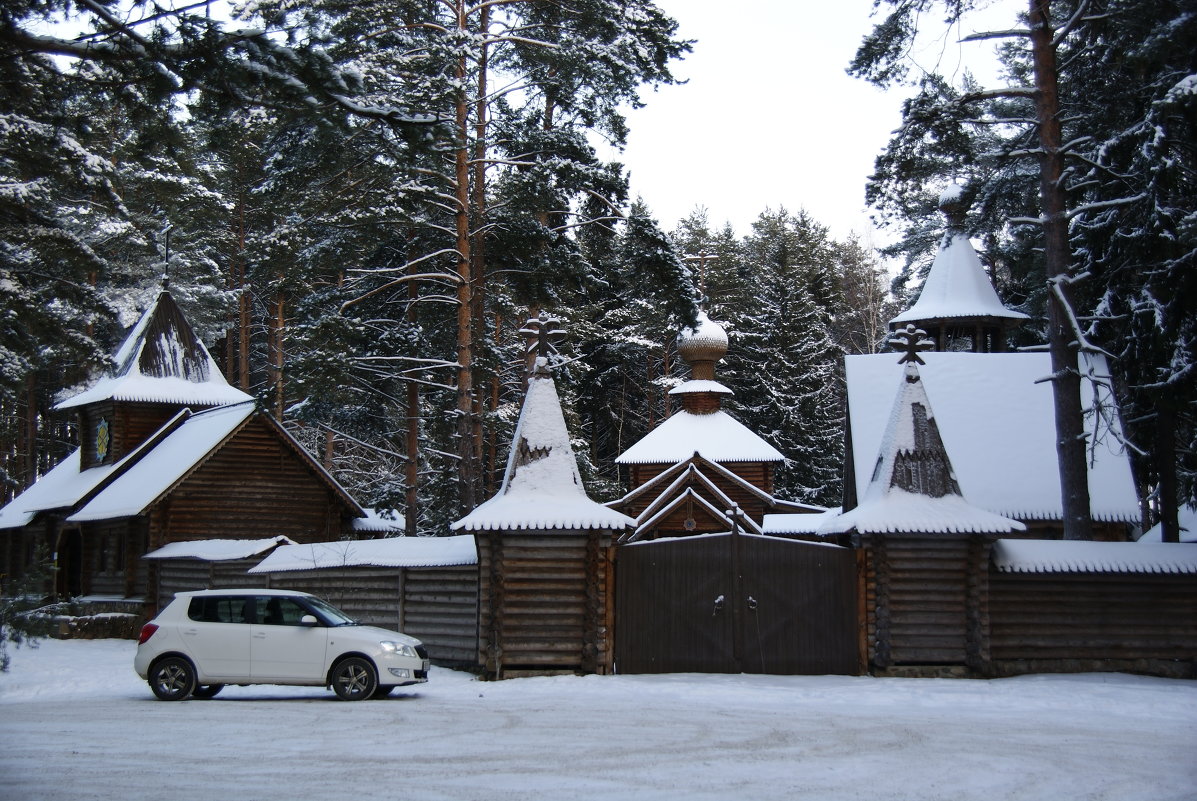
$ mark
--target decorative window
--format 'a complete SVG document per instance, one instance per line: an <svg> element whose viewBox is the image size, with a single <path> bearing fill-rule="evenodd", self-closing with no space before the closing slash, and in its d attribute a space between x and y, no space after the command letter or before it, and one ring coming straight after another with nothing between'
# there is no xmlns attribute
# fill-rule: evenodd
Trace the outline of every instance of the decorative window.
<svg viewBox="0 0 1197 801"><path fill-rule="evenodd" d="M97 461L103 461L109 453L110 444L110 427L108 421L102 418L96 426L95 443L95 453Z"/></svg>

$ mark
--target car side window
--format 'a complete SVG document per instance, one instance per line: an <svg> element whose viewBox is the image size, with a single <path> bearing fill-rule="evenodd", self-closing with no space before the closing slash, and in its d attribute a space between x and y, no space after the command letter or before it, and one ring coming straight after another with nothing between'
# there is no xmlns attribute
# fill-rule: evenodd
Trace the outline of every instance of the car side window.
<svg viewBox="0 0 1197 801"><path fill-rule="evenodd" d="M238 596L210 596L208 597L192 597L188 609L188 617L192 620L202 622L231 623L251 623L256 620L254 597Z"/></svg>
<svg viewBox="0 0 1197 801"><path fill-rule="evenodd" d="M310 612L292 599L282 597L272 596L258 599L263 610L262 622L267 625L299 626L302 617Z"/></svg>

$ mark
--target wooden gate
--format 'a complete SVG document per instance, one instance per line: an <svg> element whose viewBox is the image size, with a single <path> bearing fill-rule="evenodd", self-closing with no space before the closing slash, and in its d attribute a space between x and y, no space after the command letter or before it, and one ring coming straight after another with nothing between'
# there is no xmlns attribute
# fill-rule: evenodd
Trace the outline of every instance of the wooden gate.
<svg viewBox="0 0 1197 801"><path fill-rule="evenodd" d="M750 535L723 534L683 538L673 538L621 546L616 561L616 671L626 673L703 672L793 674L856 674L860 672L857 577L855 551L834 546Z"/></svg>

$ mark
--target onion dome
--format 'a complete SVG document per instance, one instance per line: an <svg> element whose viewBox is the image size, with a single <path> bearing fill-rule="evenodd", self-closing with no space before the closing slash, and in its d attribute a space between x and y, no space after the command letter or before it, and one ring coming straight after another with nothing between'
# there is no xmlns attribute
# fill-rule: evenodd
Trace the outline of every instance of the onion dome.
<svg viewBox="0 0 1197 801"><path fill-rule="evenodd" d="M693 379L713 381L715 364L725 356L728 350L728 335L721 325L711 320L704 311L700 311L695 326L682 329L677 338L677 347L680 357L690 365Z"/></svg>

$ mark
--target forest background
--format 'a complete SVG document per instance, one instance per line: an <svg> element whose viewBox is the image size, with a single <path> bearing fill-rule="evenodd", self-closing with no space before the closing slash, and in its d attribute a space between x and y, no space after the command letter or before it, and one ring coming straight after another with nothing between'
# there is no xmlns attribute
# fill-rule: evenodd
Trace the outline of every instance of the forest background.
<svg viewBox="0 0 1197 801"><path fill-rule="evenodd" d="M623 494L614 458L674 410L667 391L686 378L673 338L703 308L731 332L732 345L718 378L735 392L727 409L788 456L776 492L794 500L835 506L842 476L843 355L882 348L886 321L910 300L944 230L933 201L948 182L960 183L973 203L968 222L1003 300L1038 321L1015 335L1016 346L1043 343L1046 295L1034 136L1029 51L1016 35L1000 56L1011 85L1003 93L902 67L902 38L935 3L902 0L865 39L851 72L913 94L866 191L899 238L889 254L907 257L892 286L877 254L854 239L835 240L810 210L765 209L745 235L710 221L700 207L668 233L629 195L622 165L599 158L596 140L619 146L627 133L621 109L639 102L643 88L674 81L671 69L694 45L678 38L676 24L648 0L503 1L385 0L241 3L234 23L209 18L203 3L175 8L110 0L17 0L0 12L0 467L9 498L74 448L72 421L50 411L55 400L95 375L164 277L233 384L256 396L366 505L405 512L410 534L433 534L496 491L527 374L525 322L544 312L569 332L556 373L589 493L603 501ZM1147 522L1159 513L1161 493L1194 499L1194 391L1197 225L1194 145L1197 120L1197 18L1192 3L1151 0L1072 0L1047 4L1058 27L1076 309L1088 339L1112 358ZM74 40L43 33L45 24L69 12L90 17L95 33ZM965 13L970 3L950 0L949 13Z"/></svg>

